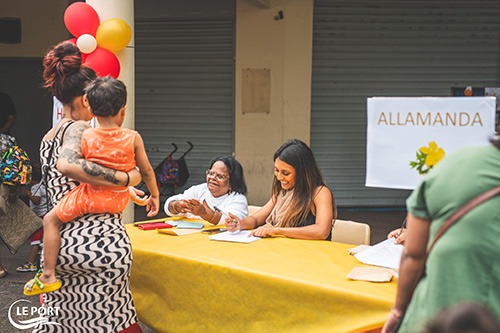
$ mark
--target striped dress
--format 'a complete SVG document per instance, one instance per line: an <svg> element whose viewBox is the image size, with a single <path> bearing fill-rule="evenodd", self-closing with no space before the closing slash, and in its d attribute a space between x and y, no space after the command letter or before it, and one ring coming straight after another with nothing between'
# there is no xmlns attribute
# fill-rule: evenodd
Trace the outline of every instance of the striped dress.
<svg viewBox="0 0 500 333"><path fill-rule="evenodd" d="M62 332L66 333L79 332L120 332L138 321L130 289L130 274L132 262L132 254L130 241L121 221L121 214L101 214L97 215L86 215L61 226L61 247L55 273L62 283L62 289L44 295L44 307L54 309L58 307L58 311L43 311L49 313L46 320L60 325L40 325L32 332ZM40 151L42 170L48 169L47 182L47 190L50 200L55 204L70 190L79 184L61 174L56 170L56 162L61 150L61 139L65 130L72 122L66 122L53 140L42 141Z"/></svg>

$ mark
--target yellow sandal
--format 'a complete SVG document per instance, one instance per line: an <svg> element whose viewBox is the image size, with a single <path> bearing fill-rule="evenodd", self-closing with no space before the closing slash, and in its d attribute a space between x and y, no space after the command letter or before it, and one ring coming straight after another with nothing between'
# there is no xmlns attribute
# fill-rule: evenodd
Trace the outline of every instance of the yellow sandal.
<svg viewBox="0 0 500 333"><path fill-rule="evenodd" d="M56 282L49 284L45 284L40 281L38 277L42 274L42 270L39 270L36 274L34 279L29 280L24 287L24 295L29 296L33 296L38 295L43 293L47 293L55 291L61 288L62 285L60 280L57 279Z"/></svg>

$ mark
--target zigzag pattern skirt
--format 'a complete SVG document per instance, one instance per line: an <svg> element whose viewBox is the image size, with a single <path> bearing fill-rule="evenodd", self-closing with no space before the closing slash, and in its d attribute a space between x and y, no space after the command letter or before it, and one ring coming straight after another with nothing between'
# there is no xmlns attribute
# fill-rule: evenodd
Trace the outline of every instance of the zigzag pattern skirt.
<svg viewBox="0 0 500 333"><path fill-rule="evenodd" d="M102 214L100 215L87 215L68 223L64 223L61 228L61 246L56 269L56 274L62 283L62 289L44 295L44 306L48 314L47 321L56 324L41 324L32 332L62 332L66 333L77 332L118 332L137 322L137 318L130 290L130 274L132 262L132 255L130 241L122 224L120 214ZM48 308L58 308L57 313Z"/></svg>

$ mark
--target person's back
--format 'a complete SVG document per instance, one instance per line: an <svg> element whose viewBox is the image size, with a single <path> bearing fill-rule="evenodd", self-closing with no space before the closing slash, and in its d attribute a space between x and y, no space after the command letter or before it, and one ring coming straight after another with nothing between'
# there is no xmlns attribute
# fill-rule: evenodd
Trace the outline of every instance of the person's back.
<svg viewBox="0 0 500 333"><path fill-rule="evenodd" d="M115 332L140 330L130 287L130 272L132 264L132 251L127 233L124 227L121 214L87 214L57 228L54 233L60 234L61 243L55 248L58 278L62 281L62 288L56 292L44 294L41 298L47 308L58 309L58 311L39 313L45 322L58 322L50 327L51 332L88 332L89 327L98 332ZM67 193L81 182L86 182L96 185L135 185L139 183L140 173L135 169L129 173L113 170L83 159L81 152L81 133L90 126L88 122L92 117L89 107L84 105L84 89L96 76L95 72L82 62L82 55L77 46L66 41L53 46L43 58L43 77L44 87L62 103L62 120L44 135L40 145L40 159L46 178L48 197L52 204L57 204ZM47 331L47 325L42 323L35 328L34 332L41 333ZM43 259L49 251L44 237ZM41 276L40 281L44 283L49 282ZM45 271L46 261L42 263Z"/></svg>
<svg viewBox="0 0 500 333"><path fill-rule="evenodd" d="M137 132L121 128L124 121L127 95L125 85L121 81L108 77L96 79L85 88L85 96L92 112L97 118L101 127L97 129L89 128L83 131L81 146L83 157L89 157L89 161L120 171L131 171L137 164L151 195L145 202L146 208L149 212L148 216L153 216L157 214L159 209L159 193L156 182L153 169L149 163L141 137ZM87 214L114 213L120 213L126 208L130 197L128 183L123 186L96 186L86 183L82 183L65 195L54 208L44 218L43 223L45 231L44 240L45 247L44 258L44 269L24 286L24 295L29 296L55 291L59 289L62 284L56 277L55 272L58 251L61 240L59 232L61 223L65 223ZM39 276L46 282L40 282Z"/></svg>
<svg viewBox="0 0 500 333"><path fill-rule="evenodd" d="M436 243L426 260L425 255L428 246L446 220L461 207L477 196L500 185L500 146L494 146L461 148L444 158L437 167L425 177L422 182L413 192L407 201L410 227L401 263L400 280L397 297L398 308L392 312L386 325L387 330L392 325L398 313L405 313L400 332L416 332L441 309L468 300L488 305L500 318L500 275L498 238L500 238L500 196L493 197L474 208L458 220ZM413 270L419 270L425 263L425 274L418 283L413 293L407 277L414 276ZM413 295L406 300L405 295ZM415 266L408 266L414 262ZM424 240L428 240L427 246Z"/></svg>

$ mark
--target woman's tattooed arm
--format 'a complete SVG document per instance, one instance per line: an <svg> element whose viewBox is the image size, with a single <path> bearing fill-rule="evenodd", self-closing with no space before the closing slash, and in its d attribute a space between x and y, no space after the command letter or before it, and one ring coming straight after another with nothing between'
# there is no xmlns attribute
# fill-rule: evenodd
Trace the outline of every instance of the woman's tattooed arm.
<svg viewBox="0 0 500 333"><path fill-rule="evenodd" d="M82 155L81 144L82 134L85 129L89 128L88 123L81 121L77 121L68 127L64 135L61 151L57 164L57 169L63 174L68 177L79 181L88 183L99 186L121 186L125 185L127 178L126 173L107 168L95 163L85 160Z"/></svg>

